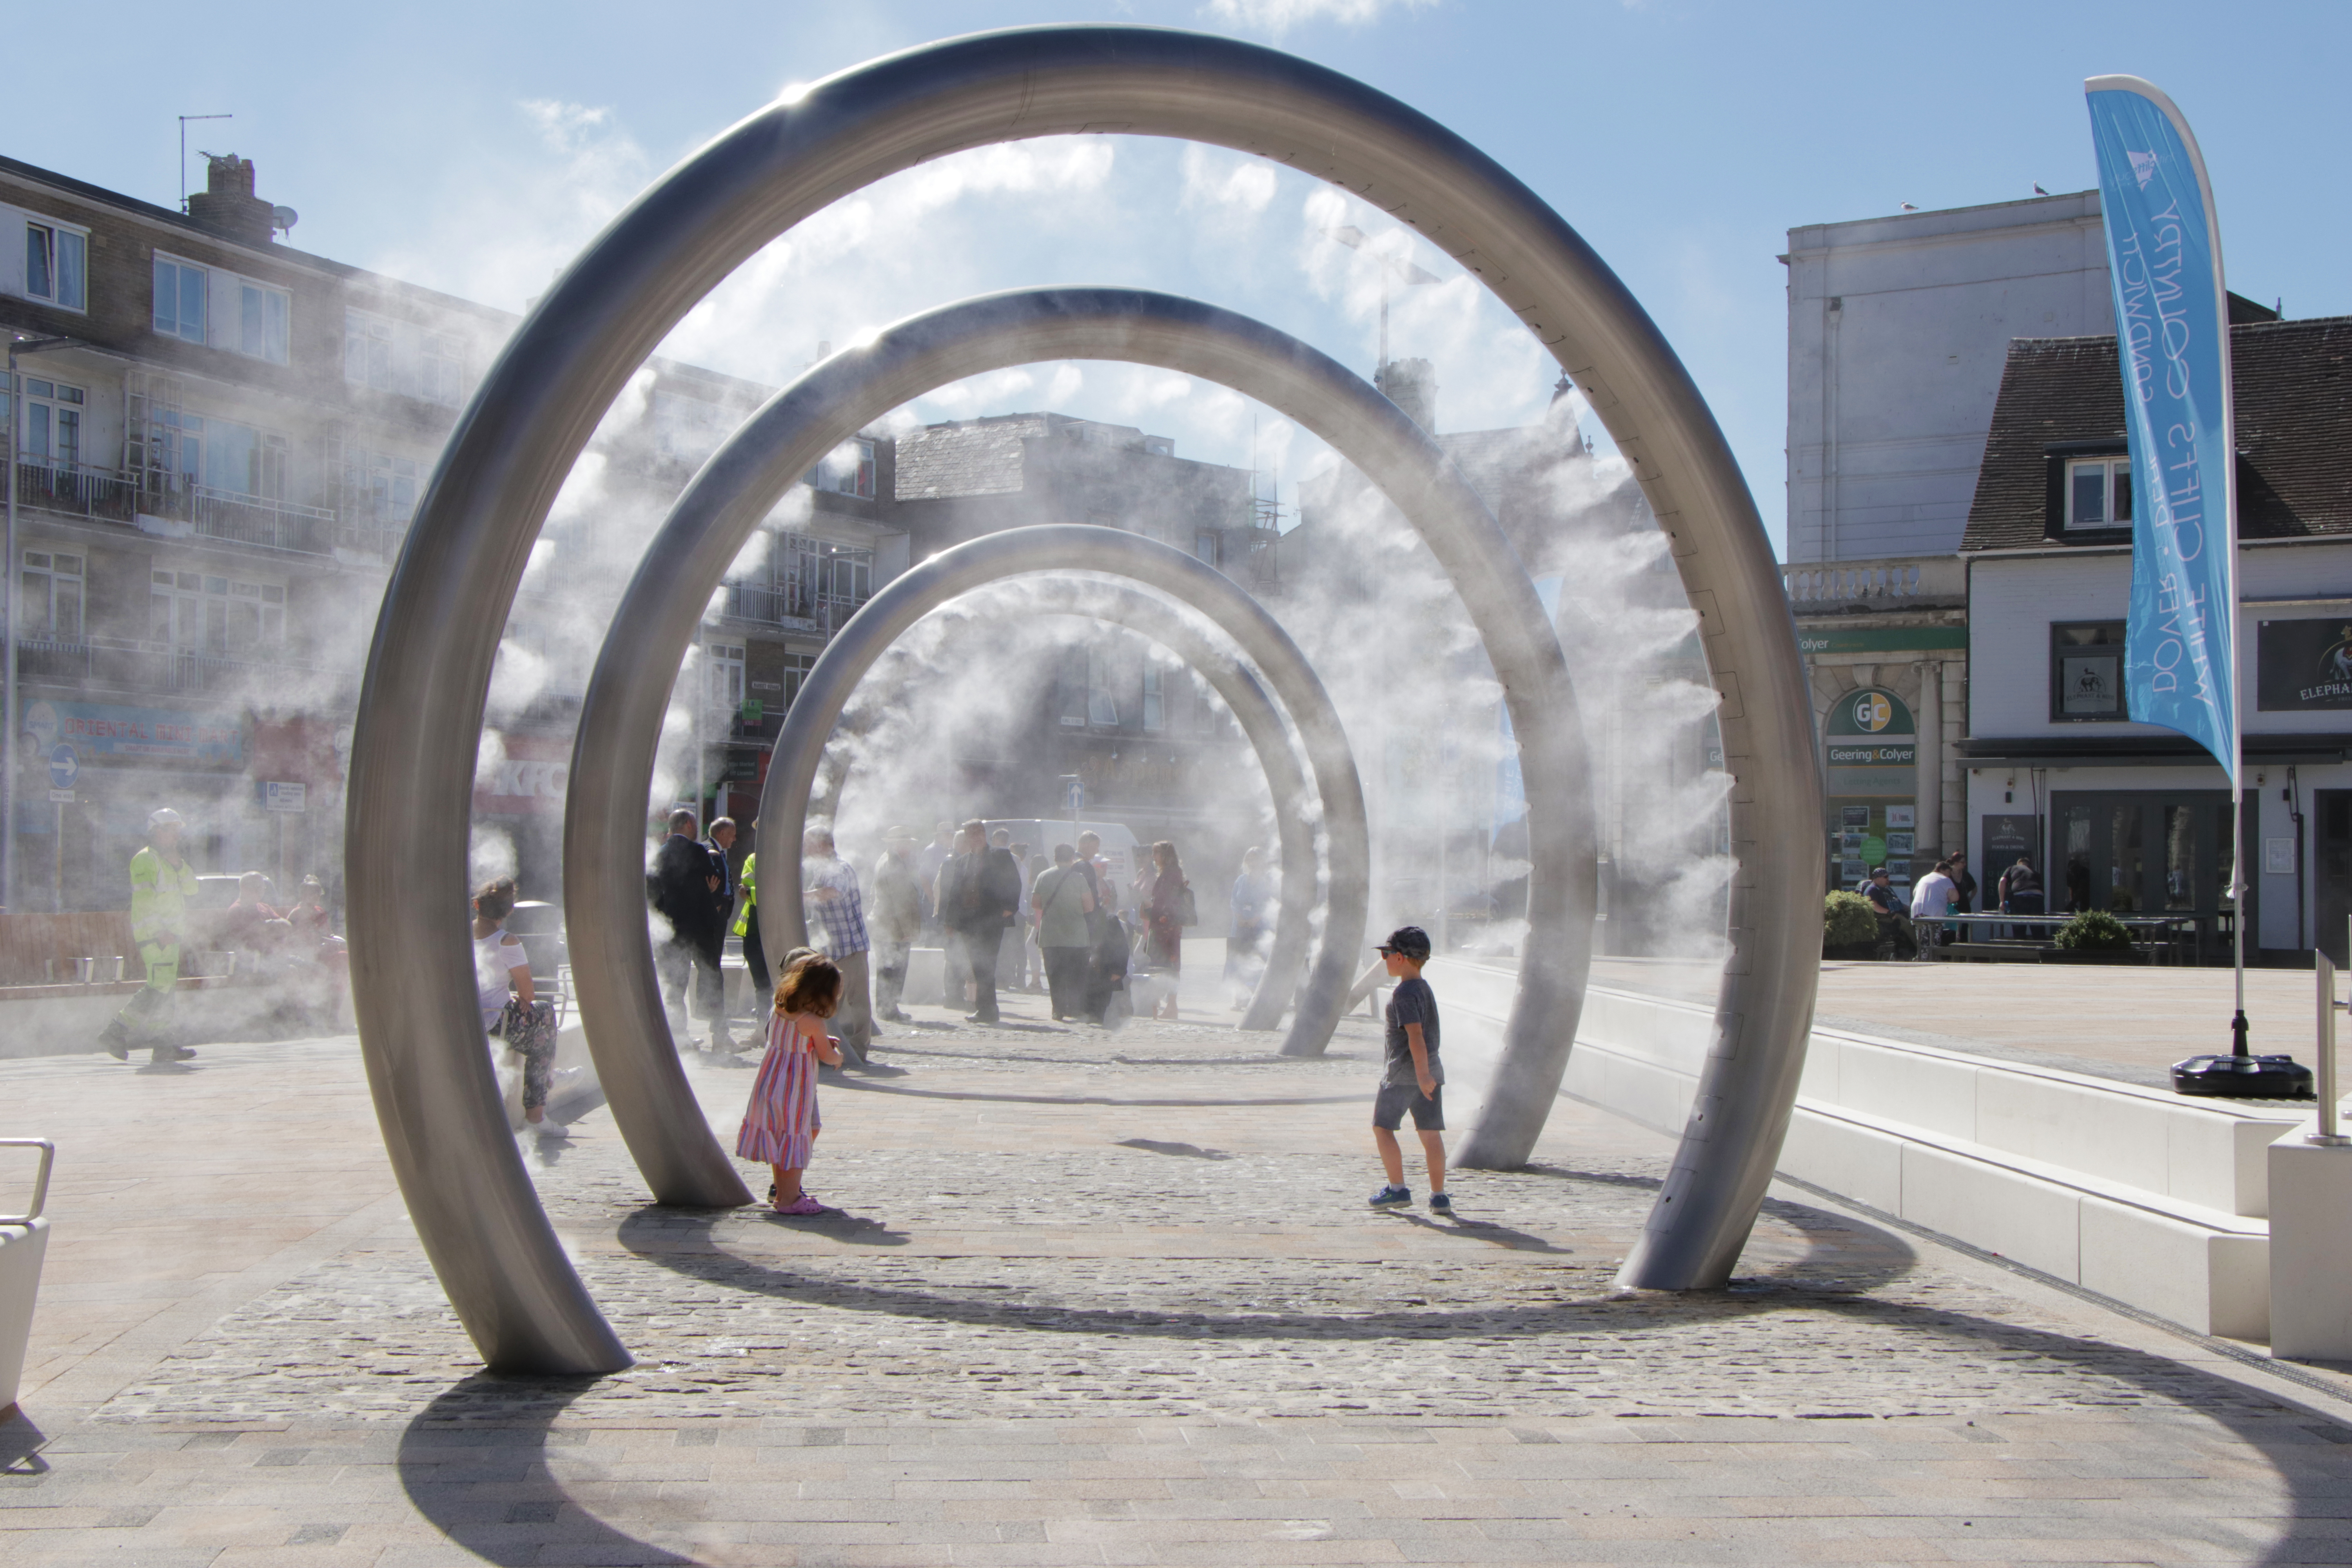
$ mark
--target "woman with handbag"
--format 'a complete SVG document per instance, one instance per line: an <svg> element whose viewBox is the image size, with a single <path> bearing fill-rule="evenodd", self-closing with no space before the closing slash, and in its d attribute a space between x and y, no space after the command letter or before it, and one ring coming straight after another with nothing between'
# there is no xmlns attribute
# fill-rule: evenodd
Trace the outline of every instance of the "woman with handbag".
<svg viewBox="0 0 2352 1568"><path fill-rule="evenodd" d="M545 1121L545 1106L558 1040L551 1005L536 1000L527 952L520 938L503 929L517 900L517 885L512 878L501 877L483 885L473 897L472 935L481 1015L486 1034L499 1038L520 1060L522 1070L522 1110L529 1129L542 1137L566 1137L566 1129Z"/></svg>
<svg viewBox="0 0 2352 1568"><path fill-rule="evenodd" d="M1178 990L1181 975L1182 927L1197 922L1195 901L1172 842L1162 840L1151 846L1148 887L1138 878L1142 900L1143 935L1143 961L1153 972L1166 975L1166 994L1154 1000L1151 1016L1178 1019Z"/></svg>

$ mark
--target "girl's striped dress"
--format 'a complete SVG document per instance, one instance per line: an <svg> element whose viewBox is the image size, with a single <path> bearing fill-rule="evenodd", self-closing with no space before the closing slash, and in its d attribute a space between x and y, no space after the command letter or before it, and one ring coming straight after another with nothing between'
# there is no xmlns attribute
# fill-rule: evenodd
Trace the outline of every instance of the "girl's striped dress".
<svg viewBox="0 0 2352 1568"><path fill-rule="evenodd" d="M804 1169L809 1163L814 1139L821 1127L816 1097L818 1067L809 1033L822 1023L778 1012L772 1016L767 1046L737 1140L736 1153L740 1158L789 1170Z"/></svg>

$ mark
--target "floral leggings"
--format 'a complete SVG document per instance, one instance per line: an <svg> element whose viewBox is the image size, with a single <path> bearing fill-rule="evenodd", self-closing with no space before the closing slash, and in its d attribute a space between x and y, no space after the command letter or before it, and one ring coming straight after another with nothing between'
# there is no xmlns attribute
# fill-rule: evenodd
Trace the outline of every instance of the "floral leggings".
<svg viewBox="0 0 2352 1568"><path fill-rule="evenodd" d="M519 997L509 996L506 1010L491 1032L503 1038L508 1047L522 1058L523 1066L523 1104L526 1110L543 1107L547 1098L558 1038L551 1003L525 1004Z"/></svg>

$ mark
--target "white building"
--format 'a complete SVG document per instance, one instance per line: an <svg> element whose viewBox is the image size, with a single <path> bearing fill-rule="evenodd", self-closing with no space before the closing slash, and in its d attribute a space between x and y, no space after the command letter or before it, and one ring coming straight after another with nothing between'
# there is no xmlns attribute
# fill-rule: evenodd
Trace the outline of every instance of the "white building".
<svg viewBox="0 0 2352 1568"><path fill-rule="evenodd" d="M1789 231L1788 538L1790 563L1860 563L1952 554L1959 547L2011 339L2111 333L2113 318L2097 192L2091 191L1981 206L1802 226Z"/></svg>
<svg viewBox="0 0 2352 1568"><path fill-rule="evenodd" d="M1989 891L2001 866L2027 854L2043 872L2052 910L2093 908L2194 930L2210 960L2225 955L2231 846L2228 780L2221 767L2181 734L2130 720L2121 669L2132 561L2122 398L2114 337L2019 341L2011 347L1963 547L1969 575L1969 692L1963 752L1973 860ZM2352 900L2352 384L2345 379L2352 318L2284 322L2232 300L2241 538L2238 700L2244 741L2245 846L2256 894L2248 922L2248 957L2289 962L2318 945L2342 960Z"/></svg>

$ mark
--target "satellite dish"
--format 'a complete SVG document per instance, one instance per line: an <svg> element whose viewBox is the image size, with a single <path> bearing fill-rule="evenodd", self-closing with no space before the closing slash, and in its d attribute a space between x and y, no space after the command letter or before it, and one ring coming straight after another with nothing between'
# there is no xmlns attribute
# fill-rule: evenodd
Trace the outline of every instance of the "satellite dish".
<svg viewBox="0 0 2352 1568"><path fill-rule="evenodd" d="M289 232L299 220L299 213L290 206L280 205L272 206L272 226L275 231Z"/></svg>

